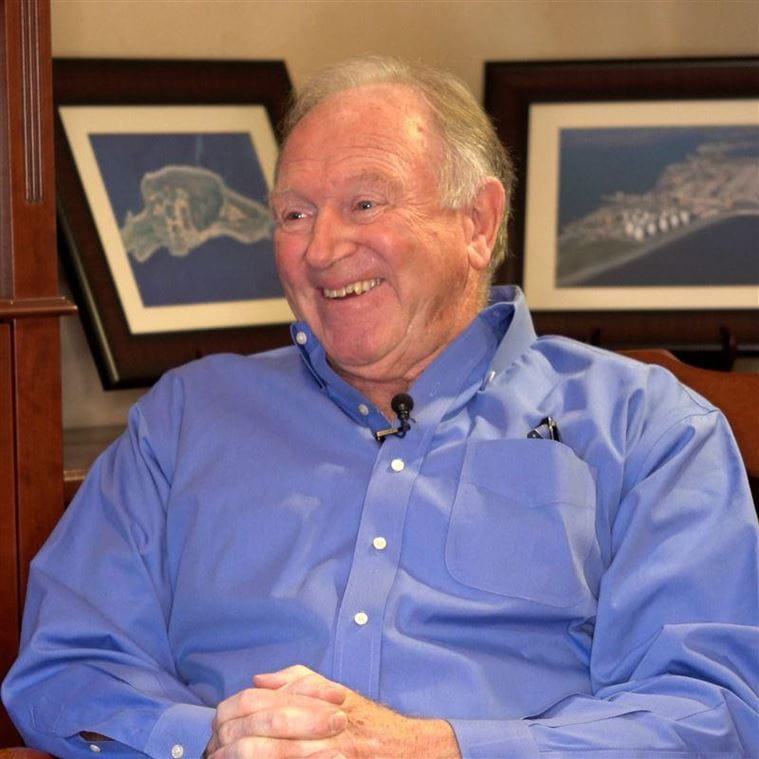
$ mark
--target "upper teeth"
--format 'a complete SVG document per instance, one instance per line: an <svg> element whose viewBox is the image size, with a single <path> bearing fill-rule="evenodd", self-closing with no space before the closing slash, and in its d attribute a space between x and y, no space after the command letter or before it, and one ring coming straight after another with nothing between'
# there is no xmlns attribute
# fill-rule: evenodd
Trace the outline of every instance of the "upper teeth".
<svg viewBox="0 0 759 759"><path fill-rule="evenodd" d="M381 278L373 278L348 284L338 289L333 289L323 288L324 295L328 298L342 298L349 294L354 294L359 295L372 289L381 283Z"/></svg>

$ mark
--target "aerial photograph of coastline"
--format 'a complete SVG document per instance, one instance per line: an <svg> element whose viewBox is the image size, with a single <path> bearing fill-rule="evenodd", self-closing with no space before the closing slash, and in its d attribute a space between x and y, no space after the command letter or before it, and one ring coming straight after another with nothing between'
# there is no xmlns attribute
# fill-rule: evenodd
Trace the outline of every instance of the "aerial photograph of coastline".
<svg viewBox="0 0 759 759"><path fill-rule="evenodd" d="M556 284L560 287L759 285L759 126L702 126L692 127L561 129Z"/></svg>

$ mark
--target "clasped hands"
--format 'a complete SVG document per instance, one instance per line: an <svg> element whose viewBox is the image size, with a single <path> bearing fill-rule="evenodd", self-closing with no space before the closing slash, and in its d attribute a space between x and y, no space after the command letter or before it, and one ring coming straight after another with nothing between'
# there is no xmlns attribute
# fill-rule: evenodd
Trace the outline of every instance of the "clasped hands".
<svg viewBox="0 0 759 759"><path fill-rule="evenodd" d="M401 715L301 665L297 665L274 673L256 675L253 680L255 687L243 690L220 703L213 722L213 734L203 757L210 759L401 759L405 757L436 759L460 759L457 741L450 725L444 720L412 718Z"/></svg>

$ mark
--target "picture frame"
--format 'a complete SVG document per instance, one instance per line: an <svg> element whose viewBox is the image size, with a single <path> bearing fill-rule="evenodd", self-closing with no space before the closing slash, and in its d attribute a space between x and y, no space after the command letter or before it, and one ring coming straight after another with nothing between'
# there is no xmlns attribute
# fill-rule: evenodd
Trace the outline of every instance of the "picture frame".
<svg viewBox="0 0 759 759"><path fill-rule="evenodd" d="M148 386L170 368L211 353L230 352L247 354L287 344L292 316L279 284L273 259L272 224L267 205L279 144L278 130L292 88L284 61L235 61L88 59L58 59L53 60L58 237L61 257L104 388L111 389Z"/></svg>
<svg viewBox="0 0 759 759"><path fill-rule="evenodd" d="M759 349L759 259L740 246L737 274L728 286L713 282L687 282L684 267L692 279L710 267L674 265L674 273L666 271L660 251L672 251L678 234L682 245L700 219L693 213L669 217L670 207L662 208L664 235L657 227L655 240L628 221L654 221L645 214L662 206L661 177L677 176L701 143L728 135L750 136L754 152L759 141L759 57L736 58L549 61L488 61L485 65L485 105L514 160L516 177L509 228L509 254L495 280L522 285L532 309L538 332L565 335L610 348L657 346L688 353L755 354ZM751 200L751 230L759 220Z"/></svg>

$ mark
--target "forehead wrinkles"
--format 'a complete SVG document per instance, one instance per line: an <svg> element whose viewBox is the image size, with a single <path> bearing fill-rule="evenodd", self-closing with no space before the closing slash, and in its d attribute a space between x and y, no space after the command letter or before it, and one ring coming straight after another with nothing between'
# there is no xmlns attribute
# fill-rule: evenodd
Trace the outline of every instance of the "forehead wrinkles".
<svg viewBox="0 0 759 759"><path fill-rule="evenodd" d="M401 191L409 186L408 180L414 176L411 172L398 171L398 166L385 155L379 156L380 160L375 161L367 160L367 150L356 156L346 156L329 160L309 159L297 160L284 166L276 185L272 193L273 198L289 194L304 194L308 195L312 192L333 194L342 190L373 190L391 193Z"/></svg>
<svg viewBox="0 0 759 759"><path fill-rule="evenodd" d="M435 156L428 148L415 118L408 125L408 129L413 135L413 140L405 141L398 137L392 138L382 131L366 130L349 145L328 139L315 150L299 146L291 152L286 145L273 195L291 192L297 192L303 183L317 182L321 187L332 189L347 183L354 185L371 185L380 189L384 188L397 190L410 189L420 181L427 172L434 172Z"/></svg>
<svg viewBox="0 0 759 759"><path fill-rule="evenodd" d="M294 129L283 148L276 186L281 188L290 183L288 177L293 178L303 172L310 177L333 174L349 176L366 170L398 176L406 172L413 176L440 161L440 141L427 105L416 93L405 87L379 85L335 94L309 112Z"/></svg>

